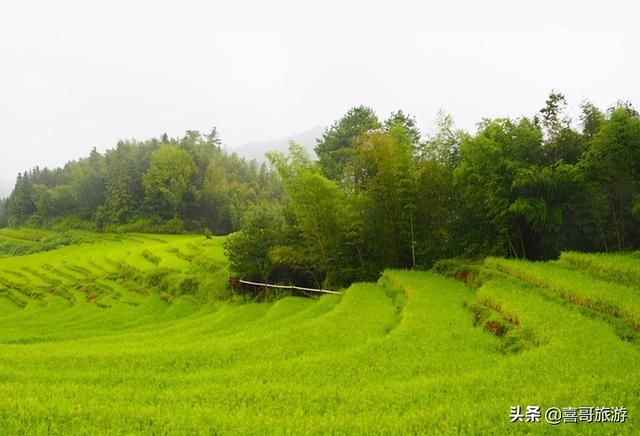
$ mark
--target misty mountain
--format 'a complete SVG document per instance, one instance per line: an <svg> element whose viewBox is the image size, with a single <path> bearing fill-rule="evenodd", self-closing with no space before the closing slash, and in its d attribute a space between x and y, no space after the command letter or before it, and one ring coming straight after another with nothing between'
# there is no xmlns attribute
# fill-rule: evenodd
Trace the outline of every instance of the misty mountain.
<svg viewBox="0 0 640 436"><path fill-rule="evenodd" d="M7 197L10 195L13 189L15 183L15 179L11 179L2 174L0 174L0 199Z"/></svg>
<svg viewBox="0 0 640 436"><path fill-rule="evenodd" d="M309 153L312 158L316 158L314 150L316 143L316 139L321 136L325 128L323 127L315 127L315 128L302 132L291 135L287 137L275 140L255 142L236 147L231 147L226 150L230 153L235 153L248 160L254 159L260 162L266 161L265 153L269 151L276 151L287 152L289 141L291 140L303 146Z"/></svg>

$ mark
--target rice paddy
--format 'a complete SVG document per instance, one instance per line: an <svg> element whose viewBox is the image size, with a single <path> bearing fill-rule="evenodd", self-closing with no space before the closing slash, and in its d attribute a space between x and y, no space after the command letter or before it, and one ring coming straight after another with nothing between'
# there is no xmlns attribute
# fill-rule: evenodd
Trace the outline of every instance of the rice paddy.
<svg viewBox="0 0 640 436"><path fill-rule="evenodd" d="M499 434L522 433L639 434L640 422L635 416L640 404L640 280L640 264L634 254L602 255L566 254L558 261L544 264L491 258L475 267L480 275L473 285L431 272L386 270L378 283L356 283L339 295L315 299L287 296L269 303L246 301L226 289L228 273L220 239L194 235L85 235L66 244L43 246L29 232L0 233L0 246L8 247L0 261L0 434L8 434L406 434ZM587 423L510 422L510 407L536 405L543 411L551 407L626 407L627 422ZM29 247L24 256L11 255L16 246Z"/></svg>

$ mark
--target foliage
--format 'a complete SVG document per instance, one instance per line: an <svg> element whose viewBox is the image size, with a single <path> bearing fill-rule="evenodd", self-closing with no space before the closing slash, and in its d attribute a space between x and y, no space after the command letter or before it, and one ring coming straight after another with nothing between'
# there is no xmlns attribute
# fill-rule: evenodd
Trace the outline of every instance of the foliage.
<svg viewBox="0 0 640 436"><path fill-rule="evenodd" d="M340 287L357 280L374 279L384 267L428 268L440 259L459 257L509 256L521 259L554 259L564 250L618 250L640 248L640 119L630 106L621 104L604 114L588 102L582 105L582 132L574 129L566 112L566 102L563 94L552 92L540 112L532 117L484 119L473 135L455 129L452 118L441 112L436 123L437 130L418 145L420 134L413 118L399 110L381 124L371 109L362 106L353 108L325 132L316 149L320 160L315 164L298 145L292 144L288 155L272 152L269 159L283 181L286 230L275 252L278 259L270 265L283 281L297 280L307 284Z"/></svg>
<svg viewBox="0 0 640 436"><path fill-rule="evenodd" d="M0 228L6 227L8 224L8 215L7 204L8 200L6 199L0 198Z"/></svg>
<svg viewBox="0 0 640 436"><path fill-rule="evenodd" d="M270 251L279 245L283 224L283 219L279 208L270 205L264 204L255 206L245 214L242 231L229 235L225 241L225 254L230 260L230 267L232 271L240 274L249 279L259 279L268 282L269 273L273 264Z"/></svg>
<svg viewBox="0 0 640 436"><path fill-rule="evenodd" d="M342 177L346 166L350 165L354 159L353 151L353 147L359 136L371 130L380 128L381 124L374 112L371 108L364 106L358 106L351 109L339 120L326 130L318 141L315 151L319 158L319 163L323 173L326 177L333 180L340 181Z"/></svg>
<svg viewBox="0 0 640 436"><path fill-rule="evenodd" d="M196 192L194 187L191 183L191 179L196 170L195 163L187 151L176 146L169 145L161 147L152 153L150 166L144 175L142 181L145 192L145 200L149 208L156 215L166 218L177 218L181 208L185 201L185 196Z"/></svg>
<svg viewBox="0 0 640 436"><path fill-rule="evenodd" d="M610 225L607 230L608 235L603 239L620 250L635 247L640 239L640 233L638 227L638 217L634 212L640 188L640 118L625 107L620 107L612 110L607 119L592 139L591 146L586 152L582 164L588 179L596 183L597 189L603 193L609 207L609 219Z"/></svg>
<svg viewBox="0 0 640 436"><path fill-rule="evenodd" d="M214 128L211 133L203 136L198 131L190 131L181 139L170 139L165 135L160 139L154 138L144 142L120 141L115 148L101 154L94 148L87 158L67 163L64 167L51 170L35 168L18 176L12 196L0 203L0 225L54 227L69 217L75 217L76 222L92 223L91 229L125 232L134 231L174 233L209 230L216 234L226 234L238 229L242 216L248 207L262 201L278 201L281 194L279 179L263 165L246 161L221 150L217 132Z"/></svg>
<svg viewBox="0 0 640 436"><path fill-rule="evenodd" d="M376 237L369 240L369 258L380 265L398 267L412 264L413 224L412 222L416 207L416 169L413 157L412 136L410 131L400 124L393 124L388 132L378 131L370 132L361 136L355 148L356 159L353 169L354 190L356 195L363 198L364 215L363 220L366 224L365 233Z"/></svg>

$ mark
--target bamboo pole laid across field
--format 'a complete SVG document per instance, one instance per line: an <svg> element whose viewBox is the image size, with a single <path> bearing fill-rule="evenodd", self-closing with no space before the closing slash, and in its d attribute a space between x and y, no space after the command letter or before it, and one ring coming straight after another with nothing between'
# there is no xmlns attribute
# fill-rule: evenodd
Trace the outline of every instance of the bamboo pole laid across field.
<svg viewBox="0 0 640 436"><path fill-rule="evenodd" d="M340 292L321 289L317 289L301 287L290 285L278 285L263 283L252 282L240 279L238 282L244 284L260 287L265 287L283 289L287 289L304 291L320 293L331 294L343 294Z"/></svg>

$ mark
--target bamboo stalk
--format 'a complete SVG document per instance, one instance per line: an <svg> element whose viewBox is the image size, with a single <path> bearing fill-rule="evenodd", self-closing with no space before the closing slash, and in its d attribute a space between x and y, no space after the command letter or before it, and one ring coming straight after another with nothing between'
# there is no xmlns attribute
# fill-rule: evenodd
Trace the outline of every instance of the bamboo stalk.
<svg viewBox="0 0 640 436"><path fill-rule="evenodd" d="M282 289L290 289L304 291L323 293L332 294L343 294L340 292L321 289L315 289L311 288L299 287L291 285L278 285L263 283L252 282L240 279L239 283L255 286L262 287L266 287Z"/></svg>

